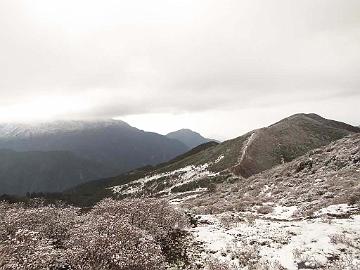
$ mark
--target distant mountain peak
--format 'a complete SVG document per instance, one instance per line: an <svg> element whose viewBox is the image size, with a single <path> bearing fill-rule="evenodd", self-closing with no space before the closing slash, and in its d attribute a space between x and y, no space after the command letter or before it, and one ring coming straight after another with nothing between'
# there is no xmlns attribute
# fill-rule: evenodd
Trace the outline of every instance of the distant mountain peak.
<svg viewBox="0 0 360 270"><path fill-rule="evenodd" d="M181 142L186 145L189 149L191 149L200 145L215 140L208 139L204 137L200 134L199 133L187 128L183 128L173 132L171 132L166 135L168 138L175 139Z"/></svg>
<svg viewBox="0 0 360 270"><path fill-rule="evenodd" d="M192 130L188 128L183 128L176 131L172 132L171 132L168 134L177 132L180 133L178 132L189 133L194 133L199 134L199 133Z"/></svg>

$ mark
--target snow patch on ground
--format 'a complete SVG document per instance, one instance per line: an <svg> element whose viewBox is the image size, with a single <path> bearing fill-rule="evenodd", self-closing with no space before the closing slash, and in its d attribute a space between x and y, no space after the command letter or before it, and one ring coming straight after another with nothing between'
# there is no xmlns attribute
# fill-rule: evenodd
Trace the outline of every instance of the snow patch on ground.
<svg viewBox="0 0 360 270"><path fill-rule="evenodd" d="M325 208L319 210L314 213L314 216L329 215L327 214L334 215L338 215L347 214L358 209L359 208L355 206L351 206L347 204L338 204L334 205L331 205Z"/></svg>
<svg viewBox="0 0 360 270"><path fill-rule="evenodd" d="M277 206L273 208L273 212L266 215L266 217L275 219L284 220L288 220L293 216L294 212L298 209L297 206L289 206L291 207L283 206Z"/></svg>
<svg viewBox="0 0 360 270"><path fill-rule="evenodd" d="M359 255L359 247L353 247L350 245L346 247L341 244L335 243L331 240L334 235L344 235L354 243L358 243L360 236L360 215L354 215L348 218L325 220L319 217L313 219L303 220L290 220L292 213L298 209L295 207L276 206L271 216L282 220L271 220L265 219L269 216L258 216L251 222L247 222L245 216L240 214L238 220L242 220L233 223L230 227L224 224L222 220L226 214L212 215L199 215L199 225L191 230L197 243L202 243L203 248L202 257L205 258L213 257L221 261L225 261L233 265L239 265L237 260L231 255L235 253L232 249L240 246L244 247L256 247L259 251L262 261L277 263L290 270L297 270L302 265L309 268L321 267L331 262L331 258L338 258L345 255L352 255L354 258ZM332 205L319 211L319 213L343 213L350 206L342 205Z"/></svg>
<svg viewBox="0 0 360 270"><path fill-rule="evenodd" d="M189 191L176 193L172 199L170 199L170 204L177 205L181 204L188 200L193 199L197 197L201 194L207 191L207 188L197 188L197 189Z"/></svg>

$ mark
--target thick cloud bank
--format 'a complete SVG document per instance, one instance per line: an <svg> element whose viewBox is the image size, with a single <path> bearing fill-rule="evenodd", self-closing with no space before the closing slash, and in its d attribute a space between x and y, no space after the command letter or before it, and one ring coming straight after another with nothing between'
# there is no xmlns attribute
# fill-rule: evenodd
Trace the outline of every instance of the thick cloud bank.
<svg viewBox="0 0 360 270"><path fill-rule="evenodd" d="M189 0L135 0L131 1L69 0L2 0L0 6L0 121L38 120L57 118L102 117L118 117L130 120L142 127L162 132L169 132L162 121L174 117L168 128L187 127L198 129L207 135L225 138L272 121L297 111L312 111L355 124L360 124L355 107L360 100L360 16L360 2L356 0L228 0L224 1L202 0L195 1Z"/></svg>

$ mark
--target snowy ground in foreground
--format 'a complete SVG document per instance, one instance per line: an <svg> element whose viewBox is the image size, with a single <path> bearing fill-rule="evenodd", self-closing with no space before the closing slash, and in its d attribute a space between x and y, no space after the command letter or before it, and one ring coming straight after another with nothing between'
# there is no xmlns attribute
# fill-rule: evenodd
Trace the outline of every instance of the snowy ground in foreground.
<svg viewBox="0 0 360 270"><path fill-rule="evenodd" d="M328 214L343 214L355 210L345 205L333 205L317 212L315 218L302 220L291 220L289 213L294 212L295 209L283 207L277 207L272 215L253 216L249 213L237 216L233 214L209 215L199 215L199 225L191 231L195 237L195 242L203 248L200 255L203 260L213 258L233 265L234 269L246 269L242 262L253 259L275 263L287 269L323 269L327 265L331 265L335 262L343 261L343 269L359 269L360 261L360 215L352 215L346 218L329 218ZM283 220L275 220L274 217L281 217ZM248 250L253 254L244 254Z"/></svg>

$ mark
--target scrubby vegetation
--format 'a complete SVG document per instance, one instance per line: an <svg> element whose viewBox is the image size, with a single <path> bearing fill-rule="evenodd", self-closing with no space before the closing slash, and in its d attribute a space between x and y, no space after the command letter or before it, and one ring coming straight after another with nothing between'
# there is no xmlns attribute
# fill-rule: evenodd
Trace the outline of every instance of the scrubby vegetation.
<svg viewBox="0 0 360 270"><path fill-rule="evenodd" d="M251 210L256 206L259 213L266 214L271 213L271 205L276 205L278 201L287 206L298 206L299 210L293 215L300 217L312 216L314 212L329 205L342 204L358 205L360 201L359 175L360 169L360 134L347 137L323 147L309 152L305 155L285 164L278 166L249 178L239 178L232 184L228 182L217 185L216 192L202 195L188 202L186 206L201 214L207 214L220 213L228 211L242 212Z"/></svg>
<svg viewBox="0 0 360 270"><path fill-rule="evenodd" d="M188 226L186 216L162 200L146 199L116 201L111 199L105 199L91 209L86 210L69 206L59 205L46 205L35 201L32 205L0 203L0 269L113 269L129 270L154 269L164 269L174 264L181 264L186 265L186 254L177 243L175 249L171 248L179 237L185 237L181 230Z"/></svg>
<svg viewBox="0 0 360 270"><path fill-rule="evenodd" d="M232 166L228 159L236 159L239 164L245 162L252 150L250 146L256 135L248 134L241 140L235 140L241 145L228 154L225 149L232 141L216 146L210 146L202 151L158 167L145 167L116 178L96 182L80 187L81 193L71 190L65 194L30 194L19 203L16 198L4 196L5 202L0 203L0 269L46 269L63 270L67 269L172 270L189 270L202 269L206 270L271 269L358 269L359 255L359 230L360 195L359 183L360 161L360 135L353 135L312 151L294 160L248 178L239 175L237 170L246 168ZM54 202L61 198L79 207ZM47 199L40 202L36 197L44 195ZM223 162L229 163L226 168Z"/></svg>

